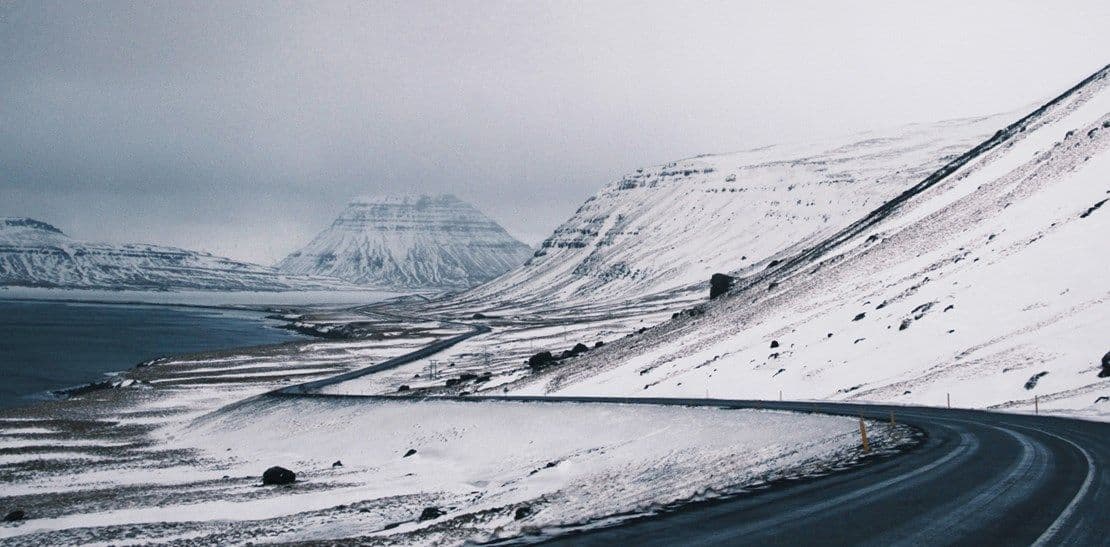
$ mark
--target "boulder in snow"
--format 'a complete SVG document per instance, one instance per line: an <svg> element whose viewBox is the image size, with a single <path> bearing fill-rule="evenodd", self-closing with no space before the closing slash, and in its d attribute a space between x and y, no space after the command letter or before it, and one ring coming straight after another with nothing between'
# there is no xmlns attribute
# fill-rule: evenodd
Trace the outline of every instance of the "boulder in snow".
<svg viewBox="0 0 1110 547"><path fill-rule="evenodd" d="M424 508L419 517L418 520L420 522L437 518L445 514L445 512L436 507L433 506Z"/></svg>
<svg viewBox="0 0 1110 547"><path fill-rule="evenodd" d="M289 470L279 466L275 466L268 469L263 473L262 482L265 485L284 485L294 483L296 479L296 474Z"/></svg>
<svg viewBox="0 0 1110 547"><path fill-rule="evenodd" d="M715 273L711 276L710 283L710 299L714 299L727 292L735 280L735 278L725 274Z"/></svg>

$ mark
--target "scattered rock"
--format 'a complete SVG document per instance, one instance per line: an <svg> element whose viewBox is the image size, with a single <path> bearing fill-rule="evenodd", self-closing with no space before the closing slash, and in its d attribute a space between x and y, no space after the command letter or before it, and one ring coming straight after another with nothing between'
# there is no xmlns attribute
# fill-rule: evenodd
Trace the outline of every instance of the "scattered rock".
<svg viewBox="0 0 1110 547"><path fill-rule="evenodd" d="M1080 215L1080 218L1086 218L1092 213L1098 209L1109 200L1105 199L1098 202L1093 205Z"/></svg>
<svg viewBox="0 0 1110 547"><path fill-rule="evenodd" d="M26 514L24 510L20 509L15 509L6 514L4 518L4 522L14 522L21 521L26 519Z"/></svg>
<svg viewBox="0 0 1110 547"><path fill-rule="evenodd" d="M735 280L735 277L720 273L715 273L711 275L710 284L710 299L714 299L726 293L732 286Z"/></svg>
<svg viewBox="0 0 1110 547"><path fill-rule="evenodd" d="M1095 400L1095 404L1097 404L1103 402L1110 401L1110 396L1100 396Z"/></svg>
<svg viewBox="0 0 1110 547"><path fill-rule="evenodd" d="M598 348L604 346L604 342L602 341L597 341L594 345L595 348Z"/></svg>
<svg viewBox="0 0 1110 547"><path fill-rule="evenodd" d="M770 348L778 348L780 345L778 341L776 340L772 340L770 344Z"/></svg>
<svg viewBox="0 0 1110 547"><path fill-rule="evenodd" d="M532 510L531 506L526 505L516 508L514 515L514 520L520 520L526 518L532 514Z"/></svg>
<svg viewBox="0 0 1110 547"><path fill-rule="evenodd" d="M485 314L478 312L480 313L475 313L472 315L472 319L486 319L488 318Z"/></svg>
<svg viewBox="0 0 1110 547"><path fill-rule="evenodd" d="M424 508L419 517L417 522L422 522L427 520L431 520L439 517L447 513L434 506Z"/></svg>
<svg viewBox="0 0 1110 547"><path fill-rule="evenodd" d="M279 466L275 466L266 470L262 476L262 483L265 485L284 485L294 483L296 479L296 474L289 470Z"/></svg>
<svg viewBox="0 0 1110 547"><path fill-rule="evenodd" d="M954 305L950 304L951 305L947 305L943 310L943 312L946 312L950 310L954 309Z"/></svg>
<svg viewBox="0 0 1110 547"><path fill-rule="evenodd" d="M1024 388L1027 390L1031 390L1035 388L1039 380L1040 379L1049 373L1046 371L1042 371L1030 377L1030 379L1025 383Z"/></svg>
<svg viewBox="0 0 1110 547"><path fill-rule="evenodd" d="M532 368L535 371L543 371L541 370L555 364L555 358L551 352L540 352L528 358L528 368Z"/></svg>
<svg viewBox="0 0 1110 547"><path fill-rule="evenodd" d="M417 449L408 449L403 456L403 458L406 458L416 454L417 453Z"/></svg>
<svg viewBox="0 0 1110 547"><path fill-rule="evenodd" d="M831 333L827 333L827 338L829 338L833 337L833 333L829 332Z"/></svg>
<svg viewBox="0 0 1110 547"><path fill-rule="evenodd" d="M408 391L410 390L410 386L406 385L400 385L397 390L399 392L403 392Z"/></svg>
<svg viewBox="0 0 1110 547"><path fill-rule="evenodd" d="M343 467L343 463L339 460L336 460L332 465L333 468L338 467Z"/></svg>
<svg viewBox="0 0 1110 547"><path fill-rule="evenodd" d="M901 323L898 330L900 331L905 330L909 327L913 320L909 318L905 318Z"/></svg>
<svg viewBox="0 0 1110 547"><path fill-rule="evenodd" d="M584 352L589 351L589 348L585 345L581 343L577 343L572 349L572 351L576 353L574 354L579 354Z"/></svg>
<svg viewBox="0 0 1110 547"><path fill-rule="evenodd" d="M856 315L853 319L853 321L858 321L863 319L867 315L863 312L861 312Z"/></svg>
<svg viewBox="0 0 1110 547"><path fill-rule="evenodd" d="M857 344L862 341L866 339L864 338L858 338L852 343Z"/></svg>
<svg viewBox="0 0 1110 547"><path fill-rule="evenodd" d="M1097 377L1103 378L1110 377L1110 352L1107 352L1102 358L1101 365L1102 369Z"/></svg>

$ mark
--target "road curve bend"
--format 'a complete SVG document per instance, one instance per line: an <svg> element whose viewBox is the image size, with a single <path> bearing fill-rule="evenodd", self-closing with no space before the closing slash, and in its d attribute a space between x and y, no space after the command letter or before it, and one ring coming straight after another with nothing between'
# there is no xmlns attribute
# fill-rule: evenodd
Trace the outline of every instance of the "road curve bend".
<svg viewBox="0 0 1110 547"><path fill-rule="evenodd" d="M918 447L900 456L815 479L727 499L691 504L671 512L628 521L610 527L568 533L545 542L556 545L832 545L1110 545L1110 472L1110 424L1073 419L939 408L799 402L713 400L637 399L630 403L708 405L729 408L759 408L858 416L882 420L894 412L897 420L926 432L926 440ZM622 399L585 399L589 401L626 402Z"/></svg>
<svg viewBox="0 0 1110 547"><path fill-rule="evenodd" d="M626 520L612 526L565 532L551 537L521 538L528 543L544 542L555 545L857 545L893 546L926 545L1063 545L1110 546L1110 427L1110 423L1064 418L957 409L841 403L661 398L468 396L439 398L479 403L510 401L580 404L611 403L770 409L854 416L884 420L893 413L897 421L925 432L922 444L898 456L813 479L780 484L763 491L687 504L668 512ZM393 397L325 394L318 390L322 387L422 359L491 329L483 325L468 325L472 330L398 357L342 375L279 389L262 396L381 400Z"/></svg>

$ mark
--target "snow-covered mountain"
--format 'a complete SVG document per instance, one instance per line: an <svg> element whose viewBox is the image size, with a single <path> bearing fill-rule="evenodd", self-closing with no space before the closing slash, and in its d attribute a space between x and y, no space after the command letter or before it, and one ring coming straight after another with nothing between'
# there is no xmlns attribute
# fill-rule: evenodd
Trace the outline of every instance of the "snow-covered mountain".
<svg viewBox="0 0 1110 547"><path fill-rule="evenodd" d="M500 278L459 296L469 302L501 302L523 307L625 301L696 284L700 291L712 273L739 270L758 270L835 232L869 209L885 202L1006 124L1010 117L990 117L914 125L803 145L781 145L728 154L703 156L637 170L610 184L591 197L543 243L528 262Z"/></svg>
<svg viewBox="0 0 1110 547"><path fill-rule="evenodd" d="M451 195L359 198L353 200L336 220L302 249L291 254L277 265L280 270L292 274L326 275L357 283L387 288L441 289L465 288L491 279L520 264L531 254L531 249L508 234L505 230L474 207Z"/></svg>
<svg viewBox="0 0 1110 547"><path fill-rule="evenodd" d="M304 279L282 274L271 268L178 248L141 244L121 244L93 243L75 240L50 224L29 218L0 218L0 286L12 286L122 290L167 290L182 289L264 291L328 288L342 283L338 281Z"/></svg>
<svg viewBox="0 0 1110 547"><path fill-rule="evenodd" d="M768 267L743 269L732 292L701 307L703 313L682 314L641 334L615 341L543 376L533 389L567 393L669 395L775 398L780 390L789 399L857 399L940 405L966 406L1052 410L1100 414L1110 402L1110 379L1100 376L1110 328L1110 204L1110 70L1108 66L1051 102L1005 128L832 235L788 254L776 253L780 262Z"/></svg>

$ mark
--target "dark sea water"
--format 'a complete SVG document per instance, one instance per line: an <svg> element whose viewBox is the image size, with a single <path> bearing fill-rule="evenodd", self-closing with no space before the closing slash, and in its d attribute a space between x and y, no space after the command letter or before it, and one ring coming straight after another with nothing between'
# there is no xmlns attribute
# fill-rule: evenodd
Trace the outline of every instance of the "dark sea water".
<svg viewBox="0 0 1110 547"><path fill-rule="evenodd" d="M261 313L164 306L125 305L14 301L0 301L0 408L30 404L47 397L50 391L106 379L106 373L128 369L140 362L158 357L201 351L277 343L304 338L293 332L276 328L278 322L265 319Z"/></svg>

